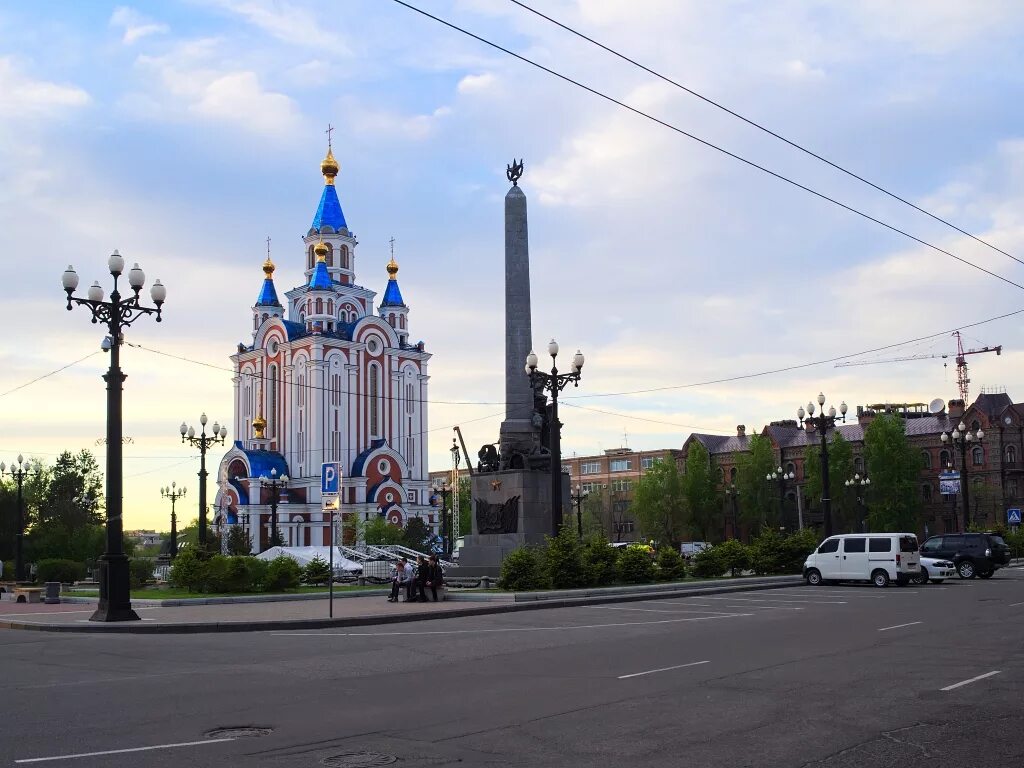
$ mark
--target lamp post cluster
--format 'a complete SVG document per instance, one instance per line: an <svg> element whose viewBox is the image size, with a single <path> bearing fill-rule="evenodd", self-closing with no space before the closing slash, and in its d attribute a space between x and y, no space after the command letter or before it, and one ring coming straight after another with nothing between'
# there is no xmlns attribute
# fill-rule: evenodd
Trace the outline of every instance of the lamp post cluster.
<svg viewBox="0 0 1024 768"><path fill-rule="evenodd" d="M577 484L574 490L571 490L570 495L571 502L575 505L576 509L577 522L578 526L578 536L581 542L583 538L582 515L581 509L583 502L589 497L589 491L582 488L581 484Z"/></svg>
<svg viewBox="0 0 1024 768"><path fill-rule="evenodd" d="M815 416L816 408L814 402L808 402L806 410L802 407L798 408L797 414L800 425L811 425L820 435L821 476L822 484L822 506L824 529L824 535L827 537L832 535L833 530L829 481L828 442L827 432L829 428L834 428L838 420L845 422L848 407L845 402L841 402L838 416L834 406L829 408L826 413L824 406L827 397L822 393L818 394L817 403L821 410L819 415Z"/></svg>
<svg viewBox="0 0 1024 768"><path fill-rule="evenodd" d="M770 483L775 482L778 484L780 505L779 510L781 524L785 526L785 497L786 483L795 479L795 473L791 471L788 472L784 471L782 466L779 466L776 471L766 474L766 482Z"/></svg>
<svg viewBox="0 0 1024 768"><path fill-rule="evenodd" d="M21 582L26 579L23 548L25 529L25 510L23 488L25 478L38 473L29 468L28 464L24 461L23 456L19 454L17 458L17 465L13 461L8 471L4 463L0 463L0 476L7 474L17 483L17 525L15 547L15 581Z"/></svg>
<svg viewBox="0 0 1024 768"><path fill-rule="evenodd" d="M845 487L855 489L858 506L860 513L860 532L867 533L867 522L866 493L871 482L869 477L861 477L858 472L853 478L845 481Z"/></svg>
<svg viewBox="0 0 1024 768"><path fill-rule="evenodd" d="M157 323L161 321L162 306L166 297L166 289L158 279L149 290L154 307L143 306L140 302L140 293L145 284L145 274L137 263L128 271L127 279L133 294L124 299L118 288L118 281L125 268L125 259L115 250L106 263L113 280L113 288L108 301L104 301L104 290L96 280L88 289L86 299L73 296L79 284L79 276L70 264L62 277L62 286L67 295L67 311L75 305L84 306L91 312L93 323L104 323L108 333L101 345L102 350L110 353L110 366L104 377L107 385L106 528L106 549L100 560L100 594L98 608L89 619L95 621L139 620L130 603L130 575L128 559L123 550L122 500L123 496L122 451L122 394L125 377L119 365L120 346L123 342L123 329L143 315L155 315Z"/></svg>
<svg viewBox="0 0 1024 768"><path fill-rule="evenodd" d="M984 432L980 428L973 432L968 429L963 421L949 433L943 432L940 437L943 444L951 444L956 447L960 454L961 460L961 471L960 484L963 510L962 515L962 529L965 533L970 526L969 504L968 462L967 457L968 449L975 443L980 443L984 437Z"/></svg>
<svg viewBox="0 0 1024 768"><path fill-rule="evenodd" d="M287 488L289 483L289 479L287 475L278 476L276 468L272 468L270 474L270 479L263 478L263 482L270 490L271 522L271 528L269 544L270 547L283 545L283 541L278 530L278 516L277 512L281 490Z"/></svg>
<svg viewBox="0 0 1024 768"><path fill-rule="evenodd" d="M435 492L441 495L441 535L444 542L444 553L445 559L450 559L451 553L451 542L447 535L449 500L452 490L452 483L446 478L436 479L433 487Z"/></svg>
<svg viewBox="0 0 1024 768"><path fill-rule="evenodd" d="M200 419L201 433L197 435L195 429L184 422L179 427L182 442L190 445L199 449L201 461L199 476L199 520L198 539L200 549L205 551L207 540L207 502L206 481L208 474L206 468L206 453L211 446L225 443L227 432L226 426L221 426L215 421L210 435L206 434L207 415L202 413Z"/></svg>
<svg viewBox="0 0 1024 768"><path fill-rule="evenodd" d="M574 387L578 387L584 362L584 355L578 350L573 357L570 373L559 373L557 366L558 344L553 338L548 346L548 352L552 359L552 367L549 374L538 370L538 357L533 350L527 356L525 368L534 391L547 391L551 393L551 417L549 427L549 449L551 464L552 519L553 535L557 536L562 523L562 475L560 441L560 423L558 419L558 393L571 382Z"/></svg>
<svg viewBox="0 0 1024 768"><path fill-rule="evenodd" d="M170 547L170 559L173 560L176 556L178 550L177 541L177 531L175 505L177 500L186 495L187 490L184 486L180 489L176 489L176 482L172 482L170 486L161 488L160 491L162 497L170 500L172 505L171 514Z"/></svg>

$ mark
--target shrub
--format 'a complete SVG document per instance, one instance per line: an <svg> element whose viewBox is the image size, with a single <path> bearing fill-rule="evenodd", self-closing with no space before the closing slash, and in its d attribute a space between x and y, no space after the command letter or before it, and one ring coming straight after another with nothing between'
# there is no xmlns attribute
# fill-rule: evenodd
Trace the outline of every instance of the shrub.
<svg viewBox="0 0 1024 768"><path fill-rule="evenodd" d="M694 575L699 578L717 578L723 575L727 569L724 559L719 550L719 546L712 546L697 553L691 558L692 568Z"/></svg>
<svg viewBox="0 0 1024 768"><path fill-rule="evenodd" d="M241 526L237 525L231 527L227 534L226 546L229 555L240 556L248 556L251 552L251 541L248 534Z"/></svg>
<svg viewBox="0 0 1024 768"><path fill-rule="evenodd" d="M85 575L85 564L71 560L54 558L40 560L36 565L36 578L39 583L52 582L71 583L83 579Z"/></svg>
<svg viewBox="0 0 1024 768"><path fill-rule="evenodd" d="M267 571L265 587L267 591L275 591L295 588L299 585L301 577L301 569L297 562L291 558L284 555L281 555L270 561Z"/></svg>
<svg viewBox="0 0 1024 768"><path fill-rule="evenodd" d="M655 568L650 556L650 549L645 545L631 545L621 549L619 554L617 566L621 579L627 583L645 583L653 580Z"/></svg>
<svg viewBox="0 0 1024 768"><path fill-rule="evenodd" d="M818 538L813 530L805 529L785 536L770 530L764 531L755 539L750 548L751 554L751 566L756 573L764 575L775 574L792 574L801 572L803 563L808 555L817 546Z"/></svg>
<svg viewBox="0 0 1024 768"><path fill-rule="evenodd" d="M130 588L137 589L141 587L153 578L154 564L152 560L143 558L133 558L129 561L130 577Z"/></svg>
<svg viewBox="0 0 1024 768"><path fill-rule="evenodd" d="M797 574L802 572L804 562L819 544L819 537L814 530L806 528L784 537L782 544L782 551L778 565L780 573L791 574Z"/></svg>
<svg viewBox="0 0 1024 768"><path fill-rule="evenodd" d="M172 564L169 575L169 581L173 586L186 589L190 592L195 591L200 591L204 588L206 577L206 563L200 559L193 547L188 546L181 549Z"/></svg>
<svg viewBox="0 0 1024 768"><path fill-rule="evenodd" d="M239 559L244 562L249 575L251 590L256 592L265 591L269 572L269 562L258 558L254 556L247 556Z"/></svg>
<svg viewBox="0 0 1024 768"><path fill-rule="evenodd" d="M586 586L590 576L584 565L582 548L575 530L570 524L563 524L556 537L547 537L547 545L543 560L543 568L552 587L556 589L570 589Z"/></svg>
<svg viewBox="0 0 1024 768"><path fill-rule="evenodd" d="M303 568L302 579L304 583L312 585L327 584L331 577L330 563L317 555Z"/></svg>
<svg viewBox="0 0 1024 768"><path fill-rule="evenodd" d="M549 585L542 567L541 558L536 548L530 547L520 547L507 554L502 563L500 576L498 584L499 588L510 591L524 591L544 589Z"/></svg>
<svg viewBox="0 0 1024 768"><path fill-rule="evenodd" d="M675 548L668 546L659 550L657 557L657 579L663 581L676 581L684 579L686 571L685 567L685 563L681 555Z"/></svg>
<svg viewBox="0 0 1024 768"><path fill-rule="evenodd" d="M615 548L611 547L605 537L599 533L585 540L582 549L583 566L587 576L587 583L594 586L606 586L612 584L617 578L617 567L618 553Z"/></svg>
<svg viewBox="0 0 1024 768"><path fill-rule="evenodd" d="M717 555L721 560L725 570L735 577L741 574L741 572L750 568L751 555L749 548L737 539L731 539L716 545Z"/></svg>
<svg viewBox="0 0 1024 768"><path fill-rule="evenodd" d="M776 531L769 529L765 529L753 540L750 546L751 566L755 573L759 575L770 575L780 573L781 562L783 558L783 537Z"/></svg>

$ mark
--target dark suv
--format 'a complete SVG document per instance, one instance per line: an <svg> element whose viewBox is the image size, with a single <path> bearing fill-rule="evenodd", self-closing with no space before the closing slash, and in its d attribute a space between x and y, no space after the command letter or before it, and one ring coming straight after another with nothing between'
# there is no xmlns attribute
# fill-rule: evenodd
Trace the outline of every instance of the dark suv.
<svg viewBox="0 0 1024 768"><path fill-rule="evenodd" d="M986 533L965 533L929 537L920 548L921 556L951 560L954 564L961 578L968 579L978 576L982 578L990 578L996 570L1009 564L1011 559L1010 548L1000 536Z"/></svg>

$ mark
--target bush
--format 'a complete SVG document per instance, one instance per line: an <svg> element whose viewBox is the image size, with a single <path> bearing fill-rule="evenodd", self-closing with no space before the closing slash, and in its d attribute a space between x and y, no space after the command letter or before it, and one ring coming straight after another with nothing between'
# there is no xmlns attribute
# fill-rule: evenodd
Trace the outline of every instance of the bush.
<svg viewBox="0 0 1024 768"><path fill-rule="evenodd" d="M299 586L302 573L301 569L297 562L291 558L284 555L281 555L270 561L267 571L265 587L267 591L276 591L295 588Z"/></svg>
<svg viewBox="0 0 1024 768"><path fill-rule="evenodd" d="M317 555L303 568L302 577L303 582L310 585L318 585L328 583L331 577L330 563Z"/></svg>
<svg viewBox="0 0 1024 768"><path fill-rule="evenodd" d="M85 573L85 564L71 560L54 558L41 560L37 563L36 578L39 583L52 582L71 583L84 579Z"/></svg>
<svg viewBox="0 0 1024 768"><path fill-rule="evenodd" d="M595 586L606 586L612 584L617 578L617 567L618 553L616 549L610 546L606 538L600 534L596 534L585 540L582 549L583 566L587 576L587 584Z"/></svg>
<svg viewBox="0 0 1024 768"><path fill-rule="evenodd" d="M750 548L751 554L751 565L754 571L760 575L785 574L800 573L805 559L817 546L818 538L813 530L806 529L785 536L767 529L755 539Z"/></svg>
<svg viewBox="0 0 1024 768"><path fill-rule="evenodd" d="M1024 532L1018 531L1014 532L1007 532L1004 539L1010 548L1012 557L1017 558L1024 557Z"/></svg>
<svg viewBox="0 0 1024 768"><path fill-rule="evenodd" d="M650 556L650 548L645 545L629 545L620 551L617 564L619 573L622 580L627 583L645 583L653 580L655 569L654 564Z"/></svg>
<svg viewBox="0 0 1024 768"><path fill-rule="evenodd" d="M734 577L741 575L741 572L750 568L751 555L749 548L737 539L730 539L714 546L717 551L717 556L721 558L724 569Z"/></svg>
<svg viewBox="0 0 1024 768"><path fill-rule="evenodd" d="M190 592L195 591L200 591L204 588L206 579L206 563L200 559L193 547L187 546L180 550L173 562L169 574L169 581L173 586L186 589Z"/></svg>
<svg viewBox="0 0 1024 768"><path fill-rule="evenodd" d="M130 589L138 589L153 579L154 568L154 564L152 560L143 558L133 558L129 560L130 578Z"/></svg>
<svg viewBox="0 0 1024 768"><path fill-rule="evenodd" d="M524 591L544 589L549 586L546 578L546 574L542 568L542 561L536 548L530 547L520 547L507 554L502 563L500 576L498 584L499 588L509 591Z"/></svg>
<svg viewBox="0 0 1024 768"><path fill-rule="evenodd" d="M657 565L657 579L663 581L676 581L684 579L686 574L685 562L679 552L674 548L670 546L666 546L659 550L656 561Z"/></svg>
<svg viewBox="0 0 1024 768"><path fill-rule="evenodd" d="M586 586L590 576L584 565L582 548L576 532L571 524L563 524L556 537L547 537L547 545L543 560L543 567L548 581L554 589L570 589Z"/></svg>
<svg viewBox="0 0 1024 768"><path fill-rule="evenodd" d="M691 560L694 575L699 578L717 578L722 576L726 572L727 568L726 562L720 550L721 545L716 545L703 550L694 555Z"/></svg>

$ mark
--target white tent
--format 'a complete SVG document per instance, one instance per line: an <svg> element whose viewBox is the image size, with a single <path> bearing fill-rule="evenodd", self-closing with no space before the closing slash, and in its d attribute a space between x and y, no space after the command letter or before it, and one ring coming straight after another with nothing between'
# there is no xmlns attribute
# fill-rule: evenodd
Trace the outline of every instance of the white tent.
<svg viewBox="0 0 1024 768"><path fill-rule="evenodd" d="M318 556L326 562L330 562L330 547L324 546L284 547L274 546L255 556L263 560L271 560L282 555L289 557L294 560L301 566L307 565L314 557ZM362 571L362 565L343 556L339 548L334 547L334 568L335 572L357 573Z"/></svg>

